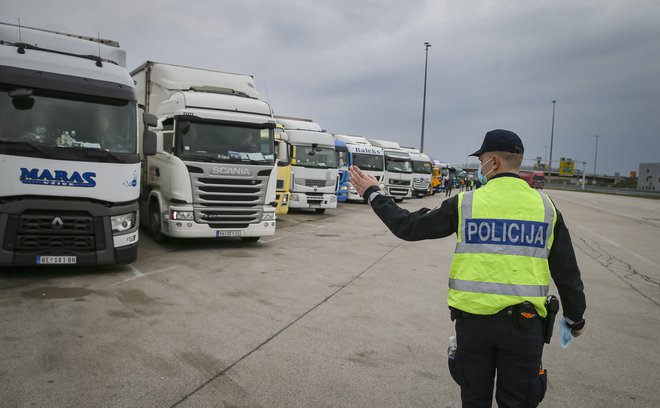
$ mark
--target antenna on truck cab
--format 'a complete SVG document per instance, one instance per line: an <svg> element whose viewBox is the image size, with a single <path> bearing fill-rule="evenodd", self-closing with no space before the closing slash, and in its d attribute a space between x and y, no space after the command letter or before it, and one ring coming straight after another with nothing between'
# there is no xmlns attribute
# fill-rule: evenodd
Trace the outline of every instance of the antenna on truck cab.
<svg viewBox="0 0 660 408"><path fill-rule="evenodd" d="M19 54L23 54L25 53L25 49L22 42L21 27L20 17L19 19L18 17L18 27L19 41L19 45L17 51Z"/></svg>
<svg viewBox="0 0 660 408"><path fill-rule="evenodd" d="M102 62L101 53L101 44L100 31L97 31L98 45L98 57L96 61L96 65L97 67L101 67L103 66Z"/></svg>

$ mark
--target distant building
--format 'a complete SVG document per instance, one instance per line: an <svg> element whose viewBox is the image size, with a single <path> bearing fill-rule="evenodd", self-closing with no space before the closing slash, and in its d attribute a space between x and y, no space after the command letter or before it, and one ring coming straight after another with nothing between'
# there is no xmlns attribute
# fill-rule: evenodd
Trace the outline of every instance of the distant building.
<svg viewBox="0 0 660 408"><path fill-rule="evenodd" d="M639 165L638 180L637 189L645 191L660 191L660 163L640 163Z"/></svg>

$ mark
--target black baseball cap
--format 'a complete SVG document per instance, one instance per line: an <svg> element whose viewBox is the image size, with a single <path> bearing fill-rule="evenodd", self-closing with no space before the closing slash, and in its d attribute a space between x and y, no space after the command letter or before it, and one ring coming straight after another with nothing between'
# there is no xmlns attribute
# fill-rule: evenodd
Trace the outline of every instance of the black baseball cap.
<svg viewBox="0 0 660 408"><path fill-rule="evenodd" d="M519 136L515 133L511 131L502 129L495 129L486 133L481 148L469 156L478 156L485 152L499 151L523 154L524 150L523 144Z"/></svg>

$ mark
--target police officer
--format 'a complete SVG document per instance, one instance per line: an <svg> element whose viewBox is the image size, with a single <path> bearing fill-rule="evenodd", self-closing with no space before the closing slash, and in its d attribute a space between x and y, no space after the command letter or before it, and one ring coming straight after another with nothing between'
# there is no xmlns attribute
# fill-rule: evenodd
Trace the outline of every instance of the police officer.
<svg viewBox="0 0 660 408"><path fill-rule="evenodd" d="M499 407L536 407L543 398L547 385L547 375L541 364L544 340L541 320L548 314L544 305L552 276L560 296L564 316L575 338L583 333L585 322L583 316L586 306L583 285L569 234L561 214L545 194L533 189L517 175L523 156L523 142L514 132L498 129L486 133L481 148L471 155L479 158L480 164L477 176L483 186L475 191L461 193L444 201L440 207L433 210L426 209L410 212L399 207L379 189L377 180L353 166L350 170L350 181L360 194L367 199L376 214L397 237L410 241L446 237L455 233L457 242L449 276L448 302L452 319L455 323L457 345L455 357L449 359L450 374L461 387L462 407L491 407L495 376L497 380L495 397Z"/></svg>

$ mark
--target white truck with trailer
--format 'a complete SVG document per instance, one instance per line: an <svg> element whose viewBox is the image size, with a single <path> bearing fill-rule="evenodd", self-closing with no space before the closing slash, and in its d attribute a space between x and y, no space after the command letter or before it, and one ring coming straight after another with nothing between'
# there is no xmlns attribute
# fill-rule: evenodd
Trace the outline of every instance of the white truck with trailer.
<svg viewBox="0 0 660 408"><path fill-rule="evenodd" d="M155 135L148 133L143 144L138 136L137 104L134 83L125 68L125 51L114 41L0 23L0 173L4 175L0 181L0 266L65 264L90 265L127 264L136 260L138 247L138 202L140 183L140 153L149 154L155 150Z"/></svg>
<svg viewBox="0 0 660 408"><path fill-rule="evenodd" d="M162 241L167 238L238 237L245 241L256 241L261 237L275 234L276 170L274 152L274 136L275 122L269 104L260 99L252 76L147 61L131 73L136 83L139 103L145 111L157 116L157 154L144 159L144 178L141 202L143 221L156 241Z"/></svg>
<svg viewBox="0 0 660 408"><path fill-rule="evenodd" d="M331 134L326 132L316 123L309 119L296 118L283 116L276 116L277 122L284 126L286 141L292 148L291 161L291 182L289 202L289 209L313 209L318 213L323 214L328 208L337 208L338 164L334 138Z"/></svg>
<svg viewBox="0 0 660 408"><path fill-rule="evenodd" d="M402 149L398 142L374 139L368 139L372 145L383 148L385 165L383 182L386 195L393 197L397 201L401 201L405 198L412 198L412 163L408 151Z"/></svg>
<svg viewBox="0 0 660 408"><path fill-rule="evenodd" d="M384 171L384 160L383 149L376 146L372 146L367 139L361 136L338 134L332 134L335 139L345 142L347 146L349 157L348 164L358 166L361 170L375 178L379 183L384 191L383 177ZM362 201L364 200L358 193L354 187L350 184L349 191L348 200L353 201Z"/></svg>

